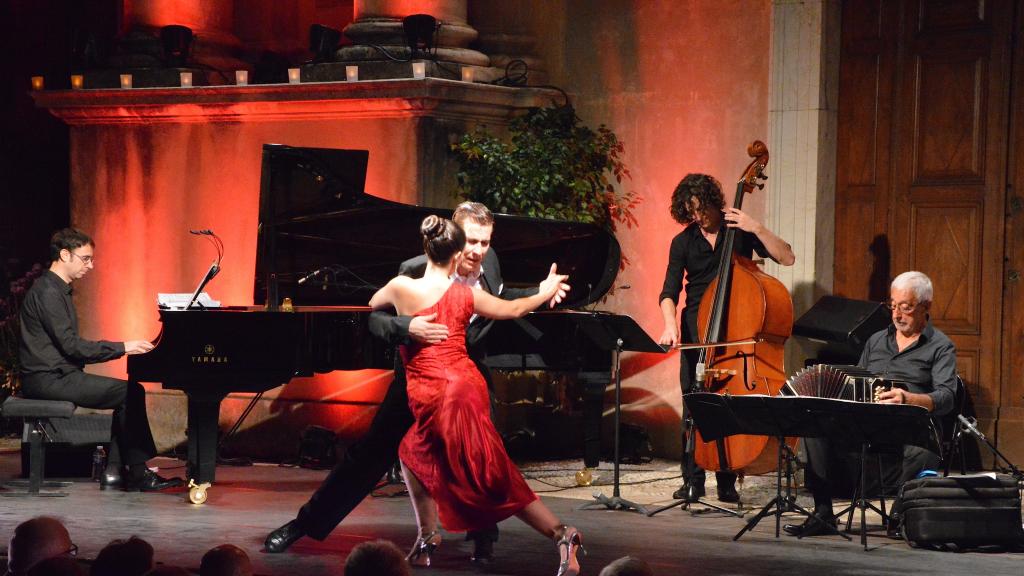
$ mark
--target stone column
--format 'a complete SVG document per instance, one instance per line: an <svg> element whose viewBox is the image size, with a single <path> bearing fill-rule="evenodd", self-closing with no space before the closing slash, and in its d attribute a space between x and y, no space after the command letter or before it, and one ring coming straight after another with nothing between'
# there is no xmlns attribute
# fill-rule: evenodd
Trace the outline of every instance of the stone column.
<svg viewBox="0 0 1024 576"><path fill-rule="evenodd" d="M524 61L530 84L547 84L547 73L543 66L543 62L534 53L536 38L531 32L528 19L531 10L536 9L531 0L507 0L500 2L494 2L487 0L470 0L468 6L469 18L480 33L477 44L490 58L494 73L499 77L505 74L507 65L514 60ZM509 74L514 74L517 70L511 69Z"/></svg>
<svg viewBox="0 0 1024 576"><path fill-rule="evenodd" d="M781 280L791 292L797 317L804 312L822 295L831 293L833 287L835 175L840 7L838 0L773 0L769 127L769 148L771 155L768 171L770 191L767 210L766 225L790 243L796 255L796 265L783 267L770 262L765 271ZM787 366L793 368L803 364L801 355L792 350L787 356Z"/></svg>
<svg viewBox="0 0 1024 576"><path fill-rule="evenodd" d="M469 44L477 38L477 31L467 23L467 13L466 0L439 0L423 1L401 0L356 0L354 4L354 21L345 28L344 33L357 45L343 47L336 52L337 60L344 62L379 63L387 65L391 60L371 44L382 47L395 57L407 58L409 54L402 22L404 17L414 14L429 14L437 19L440 27L436 36L435 52L437 61L443 63L439 70L435 69L428 75L456 77L461 66L489 67L490 58L481 52L467 48ZM391 77L389 71L378 71L377 77ZM444 63L450 64L445 71ZM360 77L365 76L361 69Z"/></svg>
<svg viewBox="0 0 1024 576"><path fill-rule="evenodd" d="M234 32L235 0L123 0L124 16L121 45L123 53L113 66L134 67L158 67L164 65L161 56L162 50L159 38L160 28L174 24L186 26L193 31L192 61L223 71L227 74L234 70L250 67L239 58L241 43Z"/></svg>

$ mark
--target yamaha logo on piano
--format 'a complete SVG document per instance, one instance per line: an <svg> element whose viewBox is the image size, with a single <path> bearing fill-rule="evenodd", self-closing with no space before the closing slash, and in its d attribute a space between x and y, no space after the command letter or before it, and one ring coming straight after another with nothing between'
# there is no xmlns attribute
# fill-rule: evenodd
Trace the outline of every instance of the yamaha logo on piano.
<svg viewBox="0 0 1024 576"><path fill-rule="evenodd" d="M192 362L196 364L227 364L229 361L227 356L217 356L215 348L212 344L207 344L203 347L203 351L202 355L196 356L192 356Z"/></svg>

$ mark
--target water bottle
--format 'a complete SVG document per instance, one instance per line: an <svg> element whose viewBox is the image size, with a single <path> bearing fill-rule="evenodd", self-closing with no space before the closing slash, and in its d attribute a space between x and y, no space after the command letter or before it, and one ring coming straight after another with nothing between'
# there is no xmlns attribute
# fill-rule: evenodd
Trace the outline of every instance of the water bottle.
<svg viewBox="0 0 1024 576"><path fill-rule="evenodd" d="M92 481L99 482L105 471L107 457L107 453L102 445L97 445L92 457Z"/></svg>

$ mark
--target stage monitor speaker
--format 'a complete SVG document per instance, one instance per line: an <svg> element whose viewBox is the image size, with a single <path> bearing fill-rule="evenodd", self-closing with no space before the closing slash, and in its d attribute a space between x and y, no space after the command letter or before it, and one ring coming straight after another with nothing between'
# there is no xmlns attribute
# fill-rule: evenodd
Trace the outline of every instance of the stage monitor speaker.
<svg viewBox="0 0 1024 576"><path fill-rule="evenodd" d="M820 355L822 360L826 359L830 361L843 360L856 363L867 340L872 334L888 327L891 322L891 315L889 310L883 303L849 299L844 297L827 295L823 297L794 323L793 335L825 343L825 347Z"/></svg>

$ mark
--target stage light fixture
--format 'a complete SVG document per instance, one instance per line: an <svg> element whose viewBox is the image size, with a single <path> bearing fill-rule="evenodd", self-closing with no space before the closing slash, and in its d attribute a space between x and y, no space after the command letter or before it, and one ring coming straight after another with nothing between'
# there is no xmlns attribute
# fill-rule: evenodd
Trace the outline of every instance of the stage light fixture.
<svg viewBox="0 0 1024 576"><path fill-rule="evenodd" d="M91 32L82 30L75 30L72 34L72 45L71 62L73 67L82 70L101 68L101 53L99 40L95 34Z"/></svg>
<svg viewBox="0 0 1024 576"><path fill-rule="evenodd" d="M309 30L309 49L315 54L313 62L329 62L334 60L334 54L341 40L341 31L319 24L312 24Z"/></svg>
<svg viewBox="0 0 1024 576"><path fill-rule="evenodd" d="M170 67L184 67L189 59L191 52L192 43L194 38L192 30L186 26L178 25L169 25L161 28L160 36L165 64Z"/></svg>
<svg viewBox="0 0 1024 576"><path fill-rule="evenodd" d="M406 41L410 51L410 59L415 59L419 53L426 55L431 51L434 41L434 34L438 26L438 22L433 16L426 14L415 14L403 18L403 25Z"/></svg>

